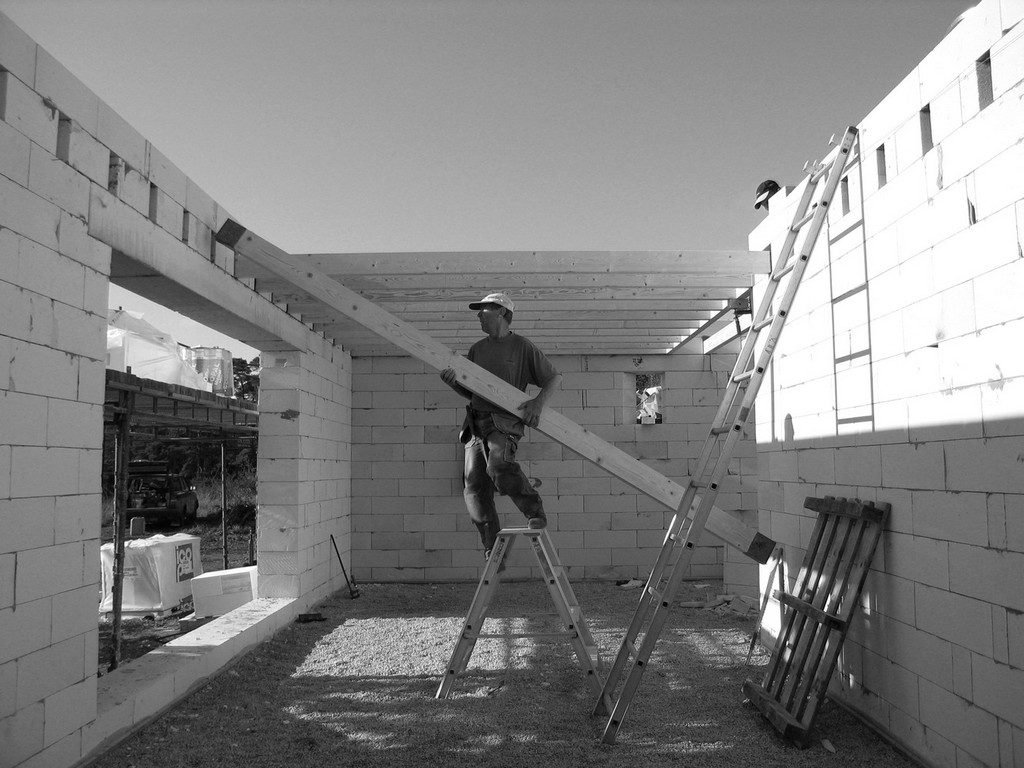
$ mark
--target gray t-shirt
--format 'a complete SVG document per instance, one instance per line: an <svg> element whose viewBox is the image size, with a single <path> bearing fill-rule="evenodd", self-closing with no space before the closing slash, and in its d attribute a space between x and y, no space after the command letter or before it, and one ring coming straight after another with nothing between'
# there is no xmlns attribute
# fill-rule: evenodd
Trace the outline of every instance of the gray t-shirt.
<svg viewBox="0 0 1024 768"><path fill-rule="evenodd" d="M513 332L496 341L488 336L475 343L470 349L467 355L468 359L522 391L526 391L528 385L533 384L541 388L557 375L557 371L548 359L534 344L524 337ZM505 410L474 394L471 400L471 408L484 412L505 412Z"/></svg>

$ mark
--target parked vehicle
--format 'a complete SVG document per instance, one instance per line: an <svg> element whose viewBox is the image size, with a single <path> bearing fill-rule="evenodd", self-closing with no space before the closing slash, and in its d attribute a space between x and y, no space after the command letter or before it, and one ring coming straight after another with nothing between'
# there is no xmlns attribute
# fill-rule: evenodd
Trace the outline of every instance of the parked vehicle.
<svg viewBox="0 0 1024 768"><path fill-rule="evenodd" d="M128 518L140 516L145 518L147 522L156 521L166 522L178 526L192 522L196 519L199 503L195 489L181 474L168 473L166 462L140 461L131 463L128 468L127 513Z"/></svg>

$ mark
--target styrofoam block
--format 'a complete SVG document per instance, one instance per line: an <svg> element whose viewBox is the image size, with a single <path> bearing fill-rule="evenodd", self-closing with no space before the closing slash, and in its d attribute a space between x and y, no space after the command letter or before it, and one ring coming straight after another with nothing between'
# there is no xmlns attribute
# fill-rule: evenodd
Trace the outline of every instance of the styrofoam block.
<svg viewBox="0 0 1024 768"><path fill-rule="evenodd" d="M1018 144L1005 150L974 171L975 196L973 200L978 219L982 219L1024 198L1024 149Z"/></svg>
<svg viewBox="0 0 1024 768"><path fill-rule="evenodd" d="M913 520L913 532L917 535L982 546L986 546L988 538L987 529L988 506L985 493L954 493L939 491L913 491L912 496Z"/></svg>
<svg viewBox="0 0 1024 768"><path fill-rule="evenodd" d="M55 109L46 105L41 97L9 72L0 71L0 118L37 144L52 152L56 149L59 112Z"/></svg>
<svg viewBox="0 0 1024 768"><path fill-rule="evenodd" d="M191 179L186 179L186 188L184 204L186 208L210 229L218 229L217 212L217 206L215 201Z"/></svg>
<svg viewBox="0 0 1024 768"><path fill-rule="evenodd" d="M29 181L29 189L44 199L49 201L76 217L87 218L89 202L89 180L75 169L37 145L33 145L30 158Z"/></svg>
<svg viewBox="0 0 1024 768"><path fill-rule="evenodd" d="M1024 716L1020 703L1024 698L1024 670L1011 668L1007 665L994 662L991 658L975 655L972 658L972 672L974 703L1004 720L1012 723L1018 728L1024 728Z"/></svg>
<svg viewBox="0 0 1024 768"><path fill-rule="evenodd" d="M921 721L923 725L938 734L942 734L975 759L986 765L996 765L998 761L998 736L996 716L955 695L949 690L927 681L921 681L920 687Z"/></svg>
<svg viewBox="0 0 1024 768"><path fill-rule="evenodd" d="M971 388L943 391L914 397L907 400L909 435L912 442L973 438L982 437L981 399L979 390Z"/></svg>
<svg viewBox="0 0 1024 768"><path fill-rule="evenodd" d="M71 306L81 308L83 297L85 272L82 265L57 253L53 250L24 237L18 244L18 261L17 284L26 289Z"/></svg>
<svg viewBox="0 0 1024 768"><path fill-rule="evenodd" d="M28 182L29 155L31 142L28 137L21 133L0 119L0 174L23 186L27 186Z"/></svg>
<svg viewBox="0 0 1024 768"><path fill-rule="evenodd" d="M945 457L942 443L906 444L885 445L881 446L882 472L882 486L887 487L914 489L942 489L946 487L946 474ZM956 489L949 487L954 490L969 490L965 489Z"/></svg>
<svg viewBox="0 0 1024 768"><path fill-rule="evenodd" d="M127 163L129 167L145 175L148 171L147 162L147 143L144 137L110 107L101 101L98 107L98 123L96 138Z"/></svg>
<svg viewBox="0 0 1024 768"><path fill-rule="evenodd" d="M1000 38L1002 31L998 3L981 3L963 18L920 63L918 69L921 85L921 98L927 102L957 79L961 72L973 66L974 62Z"/></svg>
<svg viewBox="0 0 1024 768"><path fill-rule="evenodd" d="M155 194L156 209L155 224L180 240L182 233L182 226L184 210L182 206L158 187L150 187L151 202Z"/></svg>
<svg viewBox="0 0 1024 768"><path fill-rule="evenodd" d="M0 420L4 425L4 442L12 445L33 446L46 446L46 415L48 398L11 392L1 392L0 397Z"/></svg>
<svg viewBox="0 0 1024 768"><path fill-rule="evenodd" d="M10 350L9 390L72 399L77 399L78 380L77 371L78 361L72 356L62 352L38 345L12 341Z"/></svg>
<svg viewBox="0 0 1024 768"><path fill-rule="evenodd" d="M110 150L99 142L74 121L69 121L68 148L68 163L77 170L96 183L104 187L108 185L110 158Z"/></svg>
<svg viewBox="0 0 1024 768"><path fill-rule="evenodd" d="M1022 315L1015 298L1021 295L1024 290L1024 260L1018 259L975 278L973 284L977 329L984 329L990 326L1017 319Z"/></svg>
<svg viewBox="0 0 1024 768"><path fill-rule="evenodd" d="M984 437L1008 436L1024 434L1024 377L1010 378L979 387Z"/></svg>
<svg viewBox="0 0 1024 768"><path fill-rule="evenodd" d="M897 229L897 246L901 263L905 264L923 252L945 241L954 235L967 229L969 225L968 210L966 198L966 188L963 181L948 183L942 191L928 199L926 204L909 211L899 219ZM917 286L912 284L905 287L912 290Z"/></svg>
<svg viewBox="0 0 1024 768"><path fill-rule="evenodd" d="M180 170L161 152L155 147L150 144L148 148L148 175L150 182L154 184L181 207L185 207L186 201L187 178L184 173Z"/></svg>
<svg viewBox="0 0 1024 768"><path fill-rule="evenodd" d="M943 386L956 388L978 384L995 384L1006 379L1024 375L1024 359L1013 353L1018 339L1024 330L1024 318L984 329L973 335L949 340L939 345L939 362Z"/></svg>
<svg viewBox="0 0 1024 768"><path fill-rule="evenodd" d="M86 661L83 656L84 646L80 636L58 642L22 657L18 661L20 673L18 677L17 698L19 709L82 681L87 674ZM95 611L93 611L93 622L95 625ZM96 660L90 659L90 664Z"/></svg>
<svg viewBox="0 0 1024 768"><path fill-rule="evenodd" d="M131 169L126 169L122 183L118 186L117 193L119 199L144 216L149 216L150 188L149 183L139 170Z"/></svg>
<svg viewBox="0 0 1024 768"><path fill-rule="evenodd" d="M210 572L194 577L191 582L193 599L196 616L220 616L251 601L255 597L257 590L257 566L246 567Z"/></svg>
<svg viewBox="0 0 1024 768"><path fill-rule="evenodd" d="M900 81L860 123L861 147L871 147L872 154L875 146L888 139L902 125L916 115L921 103L921 90L917 71L913 70ZM874 186L868 188L873 191Z"/></svg>
<svg viewBox="0 0 1024 768"><path fill-rule="evenodd" d="M37 51L36 70L34 88L39 94L57 106L61 112L75 119L91 134L97 134L99 102L98 97L65 67L43 48L39 47Z"/></svg>
<svg viewBox="0 0 1024 768"><path fill-rule="evenodd" d="M1018 141L1021 135L1020 125L1024 110L1019 97L1024 88L1022 83L988 106L941 141L943 177L947 184L962 179Z"/></svg>
<svg viewBox="0 0 1024 768"><path fill-rule="evenodd" d="M945 444L947 488L953 490L1016 493L1024 493L1024 478L1018 470L1017 456L1024 453L1024 436L987 438L979 440L957 440Z"/></svg>
<svg viewBox="0 0 1024 768"><path fill-rule="evenodd" d="M5 214L4 227L54 250L58 248L58 234L60 218L60 209L44 199L0 176L0 208Z"/></svg>

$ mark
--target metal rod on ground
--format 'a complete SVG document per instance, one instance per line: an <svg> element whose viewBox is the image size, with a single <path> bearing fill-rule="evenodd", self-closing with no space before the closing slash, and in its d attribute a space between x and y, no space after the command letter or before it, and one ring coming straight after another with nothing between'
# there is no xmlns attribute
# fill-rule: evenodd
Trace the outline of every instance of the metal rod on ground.
<svg viewBox="0 0 1024 768"><path fill-rule="evenodd" d="M226 451L226 441L222 438L220 444L221 482L221 505L222 513L221 517L222 549L223 569L228 570L228 550L227 527L226 488L226 463L225 459Z"/></svg>
<svg viewBox="0 0 1024 768"><path fill-rule="evenodd" d="M348 576L339 551L332 533L330 539L335 551L344 576L349 589L351 598L355 599L359 597L359 592L350 581Z"/></svg>
<svg viewBox="0 0 1024 768"><path fill-rule="evenodd" d="M122 392L119 397L120 403L119 413L115 415L115 482L114 505L112 524L113 532L112 599L111 655L108 671L112 671L118 668L121 654L121 628L125 549L125 516L127 508L127 487L128 465L130 454L130 424L134 401L134 394L130 392Z"/></svg>

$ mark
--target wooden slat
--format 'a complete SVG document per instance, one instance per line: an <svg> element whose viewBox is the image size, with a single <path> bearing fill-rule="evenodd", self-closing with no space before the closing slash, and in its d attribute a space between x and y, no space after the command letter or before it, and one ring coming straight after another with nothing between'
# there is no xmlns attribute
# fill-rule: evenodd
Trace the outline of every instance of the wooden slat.
<svg viewBox="0 0 1024 768"><path fill-rule="evenodd" d="M228 219L217 234L217 240L293 283L344 316L349 317L416 358L439 370L450 368L455 370L459 384L514 414L525 399L524 393L345 287L315 269L298 267L287 253ZM546 407L541 416L538 430L673 510L678 511L686 489L553 410ZM744 552L762 545L764 537L756 530L724 511L714 508L708 520L707 530Z"/></svg>
<svg viewBox="0 0 1024 768"><path fill-rule="evenodd" d="M530 273L638 273L655 274L659 273L724 274L767 274L770 268L768 251L695 251L518 251L303 254L297 255L295 263L334 277L383 273L394 274L423 274Z"/></svg>

